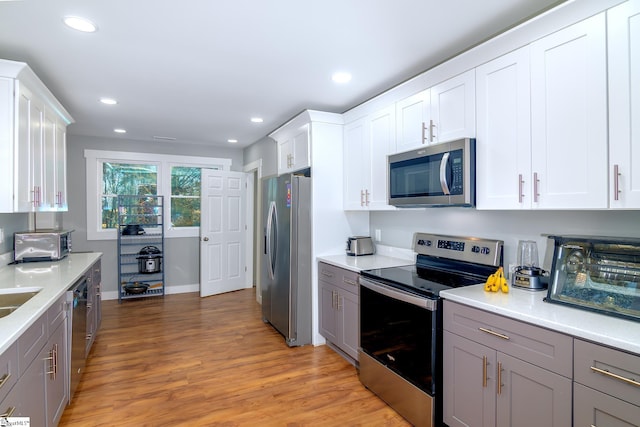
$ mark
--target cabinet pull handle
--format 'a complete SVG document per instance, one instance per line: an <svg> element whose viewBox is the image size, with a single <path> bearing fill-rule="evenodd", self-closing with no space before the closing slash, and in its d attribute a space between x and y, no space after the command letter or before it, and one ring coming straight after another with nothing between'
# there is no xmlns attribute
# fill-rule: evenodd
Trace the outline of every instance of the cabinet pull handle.
<svg viewBox="0 0 640 427"><path fill-rule="evenodd" d="M502 383L502 373L503 371L502 364L500 361L498 364L498 370L497 375L498 373L497 390L497 394L500 395L501 393L503 384Z"/></svg>
<svg viewBox="0 0 640 427"><path fill-rule="evenodd" d="M361 207L364 206L364 190L361 190L361 198L360 203Z"/></svg>
<svg viewBox="0 0 640 427"><path fill-rule="evenodd" d="M337 311L341 311L342 309L342 299L338 293L336 293L337 307Z"/></svg>
<svg viewBox="0 0 640 427"><path fill-rule="evenodd" d="M337 304L336 305L336 301L337 293L334 291L332 291L332 308L335 308Z"/></svg>
<svg viewBox="0 0 640 427"><path fill-rule="evenodd" d="M431 118L430 123L429 129L430 141L433 142L434 142L435 138L434 131L433 131L436 126Z"/></svg>
<svg viewBox="0 0 640 427"><path fill-rule="evenodd" d="M534 187L533 191L534 195L534 202L537 203L539 198L538 188L539 186L539 181L537 172L535 172L534 175Z"/></svg>
<svg viewBox="0 0 640 427"><path fill-rule="evenodd" d="M523 203L523 196L524 198L523 191L523 186L524 182L522 174L519 174L518 177L518 203Z"/></svg>
<svg viewBox="0 0 640 427"><path fill-rule="evenodd" d="M510 338L509 336L502 334L496 332L485 328L479 327L478 329L483 332L487 333L505 340L509 340Z"/></svg>
<svg viewBox="0 0 640 427"><path fill-rule="evenodd" d="M349 279L343 279L343 281L346 285L347 284L354 286L357 286L357 282L354 281Z"/></svg>
<svg viewBox="0 0 640 427"><path fill-rule="evenodd" d="M640 387L640 382L639 382L634 379L628 378L615 374L607 370L602 369L592 366L590 367L592 371L612 378L626 383L638 387Z"/></svg>
<svg viewBox="0 0 640 427"><path fill-rule="evenodd" d="M619 177L620 175L619 170L619 166L618 164L614 164L613 172L614 194L614 200L617 201L619 200L619 195L620 191L619 186Z"/></svg>
<svg viewBox="0 0 640 427"><path fill-rule="evenodd" d="M333 277L333 274L325 271L323 271L320 273L324 276L331 278Z"/></svg>
<svg viewBox="0 0 640 427"><path fill-rule="evenodd" d="M487 369L488 361L487 356L483 356L483 373L482 371L483 378L482 383L482 387L485 388L487 387Z"/></svg>
<svg viewBox="0 0 640 427"><path fill-rule="evenodd" d="M11 374L10 373L6 373L0 380L0 388L6 383L11 376Z"/></svg>
<svg viewBox="0 0 640 427"><path fill-rule="evenodd" d="M366 206L369 206L369 194L368 189L365 189L365 202Z"/></svg>
<svg viewBox="0 0 640 427"><path fill-rule="evenodd" d="M1 414L0 413L0 418L8 418L12 416L16 408L17 407L8 407L5 413Z"/></svg>
<svg viewBox="0 0 640 427"><path fill-rule="evenodd" d="M422 144L425 144L426 134L426 123L424 122L422 122L421 138Z"/></svg>

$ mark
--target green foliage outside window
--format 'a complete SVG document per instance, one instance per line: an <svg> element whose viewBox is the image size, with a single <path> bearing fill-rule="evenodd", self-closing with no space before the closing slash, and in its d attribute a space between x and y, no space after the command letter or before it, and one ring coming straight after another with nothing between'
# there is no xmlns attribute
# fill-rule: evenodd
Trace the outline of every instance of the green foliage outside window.
<svg viewBox="0 0 640 427"><path fill-rule="evenodd" d="M157 195L157 168L155 165L133 164L103 162L102 213L102 228L104 229L116 227L118 219L117 195Z"/></svg>
<svg viewBox="0 0 640 427"><path fill-rule="evenodd" d="M171 167L171 222L173 227L199 227L200 223L200 194L201 172L200 168L192 167Z"/></svg>

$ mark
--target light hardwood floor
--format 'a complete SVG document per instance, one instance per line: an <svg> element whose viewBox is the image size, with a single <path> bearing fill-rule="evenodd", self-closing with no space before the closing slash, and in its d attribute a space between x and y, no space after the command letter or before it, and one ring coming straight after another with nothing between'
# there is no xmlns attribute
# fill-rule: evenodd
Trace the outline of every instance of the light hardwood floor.
<svg viewBox="0 0 640 427"><path fill-rule="evenodd" d="M326 346L287 348L282 337L269 325L262 322L260 307L256 302L254 289L235 292L204 298L195 293L173 295L157 298L103 302L103 321L81 382L71 403L64 412L60 426L368 426L405 426L410 425L383 402L360 384L355 368Z"/></svg>

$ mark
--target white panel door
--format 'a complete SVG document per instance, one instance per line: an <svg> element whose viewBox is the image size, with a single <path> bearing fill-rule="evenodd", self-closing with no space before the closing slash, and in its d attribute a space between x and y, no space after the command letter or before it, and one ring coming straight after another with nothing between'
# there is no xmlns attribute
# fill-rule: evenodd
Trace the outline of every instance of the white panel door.
<svg viewBox="0 0 640 427"><path fill-rule="evenodd" d="M608 22L609 98L609 144L610 208L640 208L640 0L632 0L607 11Z"/></svg>
<svg viewBox="0 0 640 427"><path fill-rule="evenodd" d="M530 125L529 48L524 47L476 68L477 129L476 160L477 209L516 209L531 208L531 148Z"/></svg>
<svg viewBox="0 0 640 427"><path fill-rule="evenodd" d="M245 279L246 265L245 255L246 235L245 213L246 205L246 174L239 172L228 172L216 170L203 169L201 183L200 269L200 293L201 297L232 291L248 287Z"/></svg>
<svg viewBox="0 0 640 427"><path fill-rule="evenodd" d="M607 155L607 65L605 15L601 13L550 35L531 44L532 170L534 177L534 195L533 206L537 208L554 209L606 208L608 204Z"/></svg>

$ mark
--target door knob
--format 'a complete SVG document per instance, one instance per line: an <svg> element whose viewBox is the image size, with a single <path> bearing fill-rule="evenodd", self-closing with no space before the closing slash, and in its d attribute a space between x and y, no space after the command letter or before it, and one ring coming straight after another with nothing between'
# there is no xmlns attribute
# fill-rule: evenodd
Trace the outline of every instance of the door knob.
<svg viewBox="0 0 640 427"><path fill-rule="evenodd" d="M209 241L209 238L208 237L204 237L203 240L204 241Z"/></svg>

